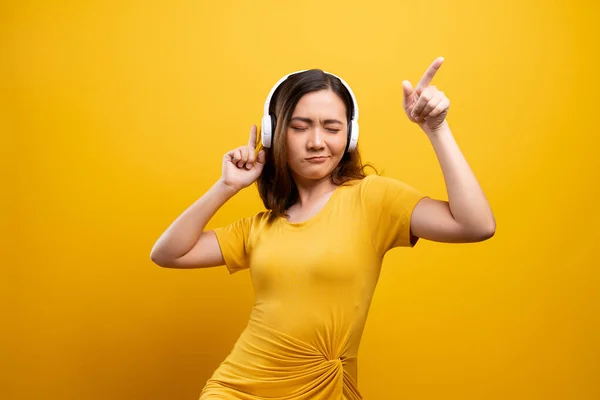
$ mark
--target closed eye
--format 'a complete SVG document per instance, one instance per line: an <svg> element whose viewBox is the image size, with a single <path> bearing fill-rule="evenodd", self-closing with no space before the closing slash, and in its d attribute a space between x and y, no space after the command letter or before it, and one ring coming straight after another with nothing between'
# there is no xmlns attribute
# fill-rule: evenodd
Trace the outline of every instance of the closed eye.
<svg viewBox="0 0 600 400"><path fill-rule="evenodd" d="M307 130L309 128L302 128L292 127L293 130L299 132ZM340 131L340 129L326 129L329 131L333 133L336 133Z"/></svg>

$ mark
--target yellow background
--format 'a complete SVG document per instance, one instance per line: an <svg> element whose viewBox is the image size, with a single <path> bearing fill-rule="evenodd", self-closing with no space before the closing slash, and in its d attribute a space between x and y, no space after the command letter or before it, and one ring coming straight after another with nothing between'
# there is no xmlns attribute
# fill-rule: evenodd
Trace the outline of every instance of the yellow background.
<svg viewBox="0 0 600 400"><path fill-rule="evenodd" d="M479 244L451 245L423 241L414 249L396 249L387 254L359 353L359 387L366 399L600 399L600 322L598 229L598 87L597 74L598 2L592 1L258 1L231 1L132 1L3 2L0 8L2 235L0 398L9 399L196 399L210 374L226 356L247 322L254 295L247 270L229 277L224 267L202 270L170 270L153 265L149 257L151 246L169 224L219 178L223 153L246 142L250 126L260 122L264 100L271 86L283 75L304 68L321 68L340 75L352 86L359 103L362 159L373 162L384 174L404 181L434 197L446 199L444 182L436 157L425 135L402 113L402 79L415 84L437 55L446 59L433 83L452 100L448 120L458 142L487 195L497 218L496 237ZM227 203L210 222L209 229L259 211L263 207L253 186Z"/></svg>

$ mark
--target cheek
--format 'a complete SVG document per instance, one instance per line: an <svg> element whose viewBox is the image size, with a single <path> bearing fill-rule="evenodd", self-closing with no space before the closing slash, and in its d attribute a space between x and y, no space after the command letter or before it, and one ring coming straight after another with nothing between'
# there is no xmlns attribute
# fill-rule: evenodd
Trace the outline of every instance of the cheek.
<svg viewBox="0 0 600 400"><path fill-rule="evenodd" d="M347 134L345 133L339 132L334 143L337 152L343 153L345 149L347 142Z"/></svg>

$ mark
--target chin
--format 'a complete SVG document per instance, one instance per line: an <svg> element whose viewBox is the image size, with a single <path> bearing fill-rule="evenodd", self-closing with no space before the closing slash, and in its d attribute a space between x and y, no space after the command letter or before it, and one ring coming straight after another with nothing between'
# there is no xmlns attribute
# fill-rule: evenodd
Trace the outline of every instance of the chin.
<svg viewBox="0 0 600 400"><path fill-rule="evenodd" d="M328 174L318 174L302 175L301 177L306 179L315 180L321 180L330 175L330 173Z"/></svg>
<svg viewBox="0 0 600 400"><path fill-rule="evenodd" d="M313 164L306 162L302 161L294 165L288 164L293 172L293 174L302 179L315 180L321 180L331 175L331 174L341 159L331 159L327 162L322 164Z"/></svg>
<svg viewBox="0 0 600 400"><path fill-rule="evenodd" d="M297 173L298 176L304 179L317 180L321 180L327 177L328 176L330 176L333 170L329 170L329 168L315 169L311 169L305 168L301 170L301 173Z"/></svg>

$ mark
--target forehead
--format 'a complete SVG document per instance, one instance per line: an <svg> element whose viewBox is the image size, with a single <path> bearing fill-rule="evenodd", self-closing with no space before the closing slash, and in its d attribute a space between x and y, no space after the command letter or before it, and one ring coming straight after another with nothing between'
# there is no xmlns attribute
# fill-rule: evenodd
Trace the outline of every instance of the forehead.
<svg viewBox="0 0 600 400"><path fill-rule="evenodd" d="M320 90L322 91L311 92L304 95L298 102L293 112L293 116L300 116L317 115L337 117L343 120L346 114L346 108L344 103L340 97L336 93L331 90Z"/></svg>

